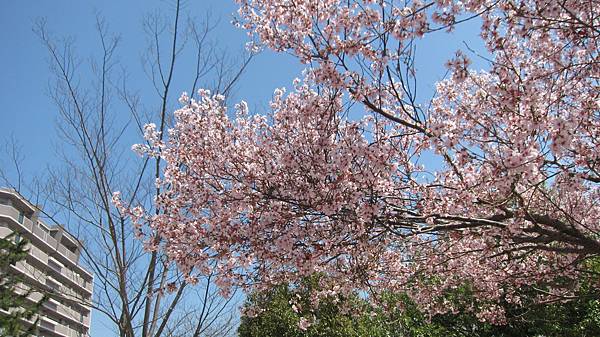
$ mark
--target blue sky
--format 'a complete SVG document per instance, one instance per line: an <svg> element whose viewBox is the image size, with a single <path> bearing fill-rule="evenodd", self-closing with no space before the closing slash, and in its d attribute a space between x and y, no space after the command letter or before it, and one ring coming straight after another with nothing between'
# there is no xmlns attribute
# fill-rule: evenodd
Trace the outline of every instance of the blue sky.
<svg viewBox="0 0 600 337"><path fill-rule="evenodd" d="M142 70L140 59L146 45L142 24L144 16L158 11L174 11L174 6L166 0L132 1L65 0L37 1L3 0L0 6L0 54L0 101L2 108L0 115L0 134L2 139L11 134L18 140L27 156L25 163L27 173L36 174L45 168L45 163L52 162L56 156L50 145L57 142L55 127L56 110L47 92L53 81L48 66L47 51L32 30L37 19L44 18L47 22L47 28L57 37L72 36L75 40L83 67L87 67L88 60L97 50L97 36L94 29L95 16L98 12L105 18L110 30L120 33L122 39L118 53L135 84L143 90L150 89L148 81ZM239 87L238 96L244 96L250 103L266 102L275 87L286 85L299 68L298 62L288 57L282 57L264 53L254 60ZM236 8L232 1L206 0L198 1L186 0L183 9L191 17L202 18L209 9L214 18L220 20L219 26L213 35L220 47L226 49L233 55L242 49L246 39L246 34L229 23ZM175 77L175 91L189 90L189 82ZM183 58L181 62L191 64L192 60Z"/></svg>
<svg viewBox="0 0 600 337"><path fill-rule="evenodd" d="M54 81L48 66L47 51L32 30L37 19L45 18L48 30L56 37L72 36L76 42L78 53L81 57L82 67L86 67L90 56L97 52L97 36L94 29L96 12L103 16L111 31L120 33L122 39L118 54L134 85L142 91L152 91L151 86L142 69L140 59L146 45L142 24L144 16L158 10L164 12L175 11L171 1L163 0L130 0L126 1L108 0L3 0L0 4L0 99L0 142L5 142L11 134L19 142L25 155L24 166L25 175L30 177L42 174L50 166L55 166L59 157L56 153L61 141L57 136L56 126L57 110L47 92ZM263 52L253 60L239 84L235 96L230 101L246 100L251 108L264 106L270 98L274 88L290 85L293 78L300 76L301 66L297 60L287 55ZM433 34L418 52L417 66L421 77L420 92L431 91L434 82L444 74L443 62L458 48L462 48L464 40L477 50L481 50L481 44L476 38L477 23L473 22L462 26L451 36L441 33ZM242 49L247 39L246 33L229 24L236 7L232 0L185 0L183 10L187 16L202 18L209 9L212 13L212 17L220 21L213 35L220 47L234 55ZM189 76L185 69L192 66L193 59L184 57L180 68L185 70L176 74L174 89L178 92L189 89ZM106 320L98 313L93 313L91 336L109 337L113 334L106 327ZM9 170L7 161L0 159L0 166Z"/></svg>

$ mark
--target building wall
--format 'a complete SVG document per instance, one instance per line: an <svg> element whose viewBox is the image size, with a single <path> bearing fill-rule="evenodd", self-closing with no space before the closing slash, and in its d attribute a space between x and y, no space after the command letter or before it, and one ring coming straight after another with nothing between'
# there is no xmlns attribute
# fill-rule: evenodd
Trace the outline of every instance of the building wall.
<svg viewBox="0 0 600 337"><path fill-rule="evenodd" d="M0 236L5 237L14 232L18 233L17 239L26 238L29 242L29 254L26 260L18 263L13 268L25 276L26 284L21 285L23 293L31 287L44 290L52 296L45 304L40 314L39 329L39 336L58 337L73 337L86 336L89 330L91 315L90 305L92 296L93 282L93 275L79 264L79 254L82 248L78 241L61 226L48 226L38 218L39 210L17 193L11 190L0 188ZM41 293L31 294L31 300L36 301L41 298Z"/></svg>

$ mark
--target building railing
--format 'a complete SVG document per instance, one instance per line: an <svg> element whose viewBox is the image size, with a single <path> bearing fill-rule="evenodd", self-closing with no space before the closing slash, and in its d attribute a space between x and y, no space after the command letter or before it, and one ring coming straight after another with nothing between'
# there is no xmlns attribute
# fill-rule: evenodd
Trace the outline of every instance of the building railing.
<svg viewBox="0 0 600 337"><path fill-rule="evenodd" d="M48 266L63 278L68 280L70 286L74 286L78 288L82 288L90 294L92 293L92 283L87 281L83 278L77 273L68 268L60 266L56 264L51 262L53 260L48 260Z"/></svg>
<svg viewBox="0 0 600 337"><path fill-rule="evenodd" d="M5 214L12 218L18 223L20 223L23 228L30 232L32 231L33 223L30 219L24 218L23 221L19 221L19 216L20 212L18 210L11 206L0 204L0 213Z"/></svg>
<svg viewBox="0 0 600 337"><path fill-rule="evenodd" d="M57 251L62 254L70 260L76 263L78 259L76 254L72 252L65 247L61 245L58 245L57 247Z"/></svg>
<svg viewBox="0 0 600 337"><path fill-rule="evenodd" d="M41 262L45 264L49 263L48 262L48 254L47 254L36 246L33 246L29 247L29 253Z"/></svg>
<svg viewBox="0 0 600 337"><path fill-rule="evenodd" d="M46 320L47 319L42 318L39 323L39 325L40 327L50 331L57 332L59 331L56 331L57 325L53 323Z"/></svg>
<svg viewBox="0 0 600 337"><path fill-rule="evenodd" d="M90 307L84 304L86 301L90 301L92 299L86 296L83 296L72 288L65 286L59 281L54 277L52 275L48 275L47 278L50 282L46 282L46 285L54 289L57 293L61 294L64 298L71 301L81 308L89 312L90 311ZM49 285L55 283L56 287Z"/></svg>
<svg viewBox="0 0 600 337"><path fill-rule="evenodd" d="M89 327L89 321L85 319L88 318L89 314L87 315L75 310L68 306L61 303L57 303L52 301L47 301L49 302L44 303L44 307L58 314L62 317L62 320L68 320L77 324L80 324Z"/></svg>
<svg viewBox="0 0 600 337"><path fill-rule="evenodd" d="M69 326L62 323L55 323L48 321L45 317L41 317L39 323L39 327L52 332L59 335L67 337L80 337L83 335L77 331Z"/></svg>
<svg viewBox="0 0 600 337"><path fill-rule="evenodd" d="M52 323L42 318L39 323L39 327L49 331L51 331L55 334L66 337L77 337L79 336L76 331L65 325Z"/></svg>

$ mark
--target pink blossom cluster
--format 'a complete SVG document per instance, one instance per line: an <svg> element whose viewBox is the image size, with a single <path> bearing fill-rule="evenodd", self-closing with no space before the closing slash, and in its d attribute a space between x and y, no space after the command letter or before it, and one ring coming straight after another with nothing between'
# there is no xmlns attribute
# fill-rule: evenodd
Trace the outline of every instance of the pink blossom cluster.
<svg viewBox="0 0 600 337"><path fill-rule="evenodd" d="M323 291L316 299L355 290L369 292L374 303L381 291L405 291L430 314L457 310L443 295L467 284L478 299L472 310L483 320L503 324L505 317L497 300L520 304L519 287L546 283L546 295L560 300L576 288L581 263L600 254L600 45L600 4L593 1L558 1L528 0L504 1L467 0L463 1L285 0L240 0L240 24L260 43L277 51L289 52L311 66L304 81L294 81L294 91L276 90L267 115L250 114L244 102L235 106L235 118L230 118L222 97L201 91L199 100L182 97L183 108L175 112L176 124L165 143L157 142L152 127L147 130L148 145L135 148L150 155L160 155L167 163L161 183L164 192L157 196L158 215L143 215L143 211L115 201L142 228L147 225L161 240L149 248L162 250L186 272L208 273L212 267L218 272L217 283L225 290L234 285L265 287L282 282L293 282L318 272L322 275ZM436 29L448 29L474 14L482 19L481 34L492 57L489 70L478 72L469 69L470 61L462 51L446 64L453 75L437 84L436 96L426 110L415 104L406 81L412 74L403 72L398 65L410 55L406 45ZM446 164L441 168L422 164L432 151ZM358 108L364 115L359 119L348 119L349 110ZM573 282L553 283L559 277Z"/></svg>

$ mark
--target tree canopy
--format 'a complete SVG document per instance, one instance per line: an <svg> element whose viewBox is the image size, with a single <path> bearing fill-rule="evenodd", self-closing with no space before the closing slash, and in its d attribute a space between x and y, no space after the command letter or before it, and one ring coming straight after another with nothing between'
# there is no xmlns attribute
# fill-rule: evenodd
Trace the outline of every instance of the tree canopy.
<svg viewBox="0 0 600 337"><path fill-rule="evenodd" d="M324 299L315 304L310 302L319 288L318 277L310 277L295 285L280 285L264 291L251 293L244 307L245 312L238 330L239 337L318 336L370 336L455 337L467 336L472 337L547 336L566 337L597 336L600 332L600 301L596 292L589 285L590 279L586 280L586 285L579 291L577 299L566 303L539 304L535 300L535 292L530 289L521 289L520 293L524 300L523 305L518 306L504 302L506 317L506 325L496 325L479 321L475 315L465 308L473 304L473 295L467 285L460 287L445 296L446 300L454 303L457 311L431 316L419 309L405 294L386 293L380 298L379 306L375 307L357 294L336 295ZM597 270L600 265L596 263L590 270Z"/></svg>
<svg viewBox="0 0 600 337"><path fill-rule="evenodd" d="M538 302L571 300L581 285L582 264L600 254L600 157L599 22L600 4L596 1L488 0L443 1L302 0L296 1L239 0L238 25L253 35L253 48L264 47L294 55L307 66L302 80L294 80L292 90L276 89L267 114L252 114L244 102L236 105L232 116L222 95L201 90L197 99L181 96L182 108L175 112L175 125L164 140L153 124L146 127L146 144L134 147L143 154L163 157L167 164L158 183L163 188L156 201L160 214L147 214L142 208L125 206L115 194L115 202L131 217L142 233L156 233L161 240L148 240L148 249L164 251L184 271L217 269L217 284L225 290L235 285L250 286L259 291L277 284L293 282L318 272L323 275L321 294L364 292L373 300L385 292L404 293L422 310L432 316L457 310L456 303L444 301L444 295L468 283L476 303L470 309L481 322L507 324L503 301L517 306L525 302L519 289L544 284L535 297ZM437 83L435 97L426 104L417 104L414 45L433 31L446 30L475 17L481 22L480 33L490 55L488 71L472 71L468 54L460 50L447 63L449 77Z"/></svg>

